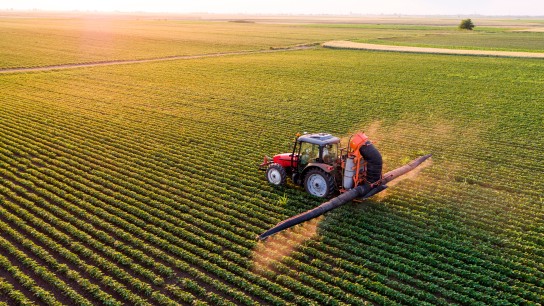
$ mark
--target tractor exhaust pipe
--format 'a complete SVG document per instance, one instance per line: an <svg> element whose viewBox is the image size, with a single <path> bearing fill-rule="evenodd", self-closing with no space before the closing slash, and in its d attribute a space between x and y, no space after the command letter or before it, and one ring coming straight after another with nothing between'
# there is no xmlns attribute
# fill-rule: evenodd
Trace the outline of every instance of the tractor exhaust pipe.
<svg viewBox="0 0 544 306"><path fill-rule="evenodd" d="M424 156L420 157L401 167L386 173L381 180L371 185L369 184L360 185L322 204L315 208L285 220L258 236L257 237L258 240L263 240L272 235L278 232L322 215L327 212L358 198L366 199L382 191L388 187L385 184L404 174L410 172L430 157L433 155L429 154Z"/></svg>

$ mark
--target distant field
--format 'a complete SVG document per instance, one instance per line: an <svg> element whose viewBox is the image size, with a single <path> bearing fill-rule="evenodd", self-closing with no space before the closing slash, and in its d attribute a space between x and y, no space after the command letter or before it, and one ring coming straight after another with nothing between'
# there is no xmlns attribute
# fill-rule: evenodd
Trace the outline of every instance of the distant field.
<svg viewBox="0 0 544 306"><path fill-rule="evenodd" d="M431 47L424 47L400 45L380 44L373 44L349 41L331 41L321 45L326 48L341 49L362 50L371 51L383 51L409 53L424 53L431 54L454 55L480 56L503 57L532 58L537 58L544 59L544 53L538 52L509 51L469 49L455 49ZM9 72L9 70L5 70L2 72Z"/></svg>
<svg viewBox="0 0 544 306"><path fill-rule="evenodd" d="M18 16L0 16L0 68L28 67L74 63L151 58L273 48L304 44L321 43L332 40L352 40L361 42L461 48L482 48L502 50L529 51L544 51L544 33L526 33L504 32L504 29L524 29L523 24L529 27L539 23L518 21L497 21L490 24L504 24L504 28L495 27L473 33L464 33L456 30L452 19L440 20L413 19L405 20L382 20L383 24L354 24L355 20L349 19L350 24L336 23L332 20L324 20L331 23L314 23L320 20L309 20L302 24L296 19L279 23L274 20L258 20L254 23L246 23L222 21L201 21L176 19L171 16L148 18L130 16L116 19L107 16L93 15L76 16L69 18L58 16L47 18L41 18L33 15L29 18L15 18ZM432 25L416 25L417 21L430 23ZM404 21L409 24L390 24ZM481 22L488 25L491 21L486 20Z"/></svg>
<svg viewBox="0 0 544 306"><path fill-rule="evenodd" d="M311 28L290 24L273 24L193 21L154 19L112 19L93 16L87 18L63 19L42 19L0 18L0 68L50 65L87 62L150 58L185 55L202 54L245 50L266 49L327 41L338 38L346 39L360 37L373 37L380 34L356 29L333 29Z"/></svg>
<svg viewBox="0 0 544 306"><path fill-rule="evenodd" d="M377 39L357 40L363 42L385 44L431 47L459 49L471 49L490 50L511 51L544 52L544 32L529 32L497 31L495 28L490 30L474 31L462 31L458 30L442 31L428 31L428 33L419 33L415 34L401 35L394 37L384 37Z"/></svg>
<svg viewBox="0 0 544 306"><path fill-rule="evenodd" d="M352 51L317 48L311 50L96 67L56 71L0 74L0 303L87 305L260 305L357 305L544 304L544 162L543 60ZM306 25L267 25L236 23L212 23L137 21L114 23L110 45L103 45L103 34L84 42L97 47L81 54L74 53L85 20L46 20L41 28L30 20L18 20L0 28L11 49L17 33L23 33L20 56L3 57L10 52L0 47L4 67L117 58L157 57L179 52L198 53L290 45L325 39L380 37L381 29L309 31ZM401 181L382 196L363 203L352 203L329 213L319 222L277 235L265 243L257 243L253 238L283 219L321 204L298 187L272 188L256 166L267 155L285 151L296 132L324 131L345 137L358 130L365 130L384 156L386 172L423 153L433 152L433 162L414 179ZM199 39L172 42L168 39L193 35ZM66 49L57 49L64 36ZM161 27L173 27L168 35Z"/></svg>

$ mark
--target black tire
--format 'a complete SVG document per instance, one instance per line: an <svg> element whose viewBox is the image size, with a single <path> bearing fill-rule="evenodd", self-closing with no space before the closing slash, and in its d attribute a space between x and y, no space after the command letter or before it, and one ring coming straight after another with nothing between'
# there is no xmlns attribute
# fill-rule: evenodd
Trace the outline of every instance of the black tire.
<svg viewBox="0 0 544 306"><path fill-rule="evenodd" d="M335 182L333 176L319 168L309 170L304 177L304 187L307 192L312 195L318 197L323 198L327 198L331 196L335 191Z"/></svg>
<svg viewBox="0 0 544 306"><path fill-rule="evenodd" d="M268 182L273 185L278 186L282 186L286 184L286 180L287 176L286 170L280 165L276 163L271 163L265 172L265 176Z"/></svg>

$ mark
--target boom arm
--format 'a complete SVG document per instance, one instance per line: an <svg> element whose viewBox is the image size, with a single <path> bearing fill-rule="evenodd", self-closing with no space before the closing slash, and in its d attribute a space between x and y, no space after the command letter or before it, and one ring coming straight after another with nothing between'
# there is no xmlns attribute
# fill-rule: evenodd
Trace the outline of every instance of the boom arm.
<svg viewBox="0 0 544 306"><path fill-rule="evenodd" d="M324 203L317 207L283 221L278 224L257 237L257 239L262 240L278 232L317 217L357 198L366 199L382 191L388 187L385 184L411 171L433 155L431 154L420 157L401 167L391 171L385 174L382 179L371 185L367 183L367 184L360 185Z"/></svg>

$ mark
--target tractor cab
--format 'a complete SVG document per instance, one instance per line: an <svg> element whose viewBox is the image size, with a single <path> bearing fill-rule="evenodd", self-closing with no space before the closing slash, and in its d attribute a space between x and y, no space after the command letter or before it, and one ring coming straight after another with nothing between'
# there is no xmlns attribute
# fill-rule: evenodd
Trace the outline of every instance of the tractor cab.
<svg viewBox="0 0 544 306"><path fill-rule="evenodd" d="M310 164L317 163L326 164L331 166L338 160L338 146L340 139L329 134L321 133L309 134L301 136L297 138L293 152L293 156L298 156L298 168L302 170Z"/></svg>

